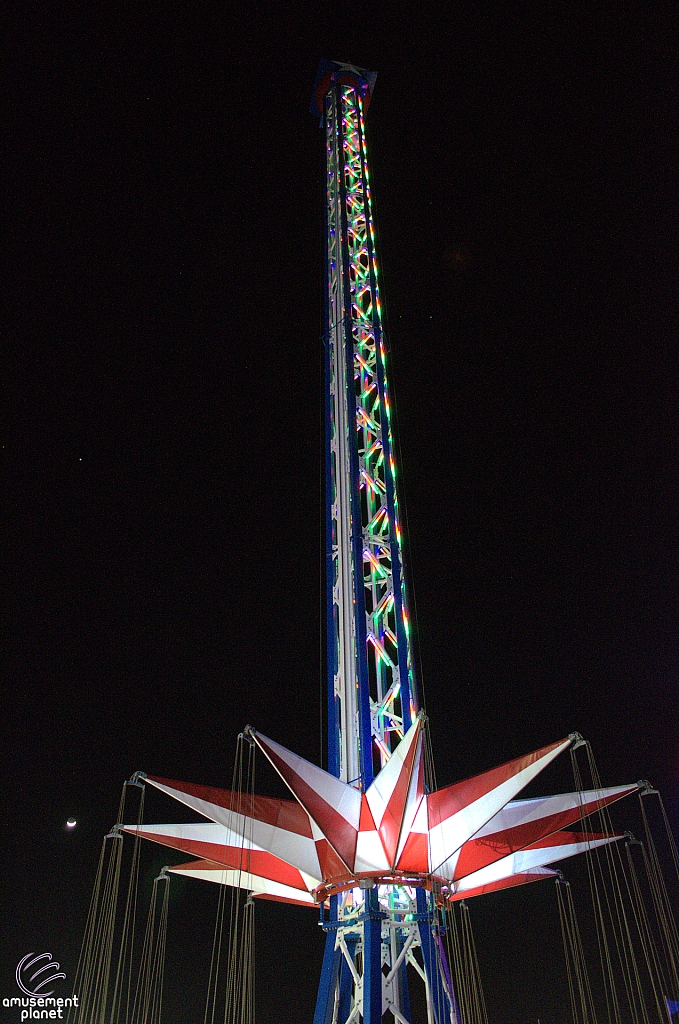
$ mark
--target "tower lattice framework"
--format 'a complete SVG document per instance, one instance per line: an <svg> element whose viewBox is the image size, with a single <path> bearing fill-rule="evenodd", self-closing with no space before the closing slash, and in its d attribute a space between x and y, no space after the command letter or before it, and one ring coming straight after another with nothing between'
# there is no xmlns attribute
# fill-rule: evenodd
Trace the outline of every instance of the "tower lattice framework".
<svg viewBox="0 0 679 1024"><path fill-rule="evenodd" d="M392 430L367 147L364 118L377 75L350 65L321 61L312 101L312 110L320 115L324 139L326 186L324 221L325 230L326 526L328 693L328 771L365 792L410 728L419 711L413 667ZM364 888L331 896L324 961L314 1024L380 1021L388 1010L395 1021L410 1022L407 964L411 964L425 986L430 1022L456 1021L455 1001L442 943L436 941L436 908L424 889L373 885L367 878Z"/></svg>
<svg viewBox="0 0 679 1024"><path fill-rule="evenodd" d="M455 902L558 876L549 865L624 838L614 834L575 830L589 815L639 789L636 784L517 800L521 791L560 754L585 742L577 733L436 791L425 773L425 716L419 706L413 667L387 376L364 120L376 76L353 66L322 61L314 90L311 110L320 117L325 158L325 326L327 674L328 763L326 771L248 725L240 736L262 752L289 789L287 800L136 773L134 785L150 785L199 814L201 822L117 826L116 837L128 832L195 858L168 868L169 873L242 890L251 908L253 898L277 900L318 913L326 942L313 1024L412 1024L408 981L422 982L429 1024L461 1024L442 937L444 917ZM85 1006L79 1024L92 1016Z"/></svg>

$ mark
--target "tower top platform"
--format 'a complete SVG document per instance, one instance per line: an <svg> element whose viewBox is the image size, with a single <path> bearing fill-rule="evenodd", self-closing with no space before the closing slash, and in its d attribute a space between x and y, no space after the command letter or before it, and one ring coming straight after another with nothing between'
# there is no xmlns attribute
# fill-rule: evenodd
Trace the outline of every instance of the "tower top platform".
<svg viewBox="0 0 679 1024"><path fill-rule="evenodd" d="M377 72L371 72L350 64L321 59L313 89L310 107L310 112L320 118L323 111L323 100L333 82L345 83L354 86L364 99L364 110L368 108L377 76Z"/></svg>

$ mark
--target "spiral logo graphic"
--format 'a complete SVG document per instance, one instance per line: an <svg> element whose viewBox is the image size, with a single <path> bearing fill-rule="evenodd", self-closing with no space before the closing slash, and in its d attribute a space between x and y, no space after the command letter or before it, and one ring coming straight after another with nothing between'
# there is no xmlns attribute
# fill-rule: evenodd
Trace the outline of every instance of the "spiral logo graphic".
<svg viewBox="0 0 679 1024"><path fill-rule="evenodd" d="M52 953L45 953L37 955L29 952L18 964L16 970L16 980L20 990L30 997L44 997L52 995L54 990L43 991L45 986L58 979L66 979L66 973L59 971L60 963L52 961ZM50 973L54 970L58 973Z"/></svg>

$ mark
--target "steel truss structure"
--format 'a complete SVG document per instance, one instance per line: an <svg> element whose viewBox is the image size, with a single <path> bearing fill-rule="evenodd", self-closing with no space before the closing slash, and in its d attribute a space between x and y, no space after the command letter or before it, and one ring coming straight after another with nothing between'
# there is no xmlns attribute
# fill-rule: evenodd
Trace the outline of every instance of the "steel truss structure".
<svg viewBox="0 0 679 1024"><path fill-rule="evenodd" d="M325 771L248 726L244 736L263 753L288 787L293 799L277 799L135 774L209 820L204 823L124 826L126 831L198 858L169 868L169 872L246 890L253 896L317 909L326 938L314 1024L380 1024L385 1015L397 1024L412 1024L408 976L423 982L429 1024L460 1024L442 937L445 908L452 902L557 875L549 864L623 838L612 834L570 831L585 817L638 789L636 785L518 800L519 792L560 753L583 742L577 733L473 777L432 792L425 774L425 716L419 708L411 648L388 387L364 119L376 75L345 64L321 62L311 107L321 120L326 169L325 240L326 563L328 678L328 765Z"/></svg>
<svg viewBox="0 0 679 1024"><path fill-rule="evenodd" d="M365 791L403 738L418 710L410 640L395 465L364 118L377 75L348 65L322 61L311 102L323 126L326 174L325 249L327 291L325 296L326 424L326 521L328 692L328 771ZM443 945L433 943L432 922L437 910L422 889L371 886L331 896L323 970L314 1023L379 1020L388 1009L396 1021L409 1024L410 1012L406 963L411 963L426 985L430 1021L454 1021L454 998Z"/></svg>
<svg viewBox="0 0 679 1024"><path fill-rule="evenodd" d="M412 887L375 886L368 889L352 890L331 900L330 916L322 922L327 933L325 953L314 1024L351 1024L355 1021L380 1021L387 1012L399 1024L410 1024L411 1017L407 967L410 963L424 985L429 1024L436 1022L458 1022L457 1008L443 944L437 910L423 890Z"/></svg>
<svg viewBox="0 0 679 1024"><path fill-rule="evenodd" d="M329 676L329 766L342 780L368 786L410 727L416 708L402 553L388 391L363 110L367 93L354 73L342 69L323 98L327 186L326 217L327 322L325 339L327 392L326 443L327 485L327 593Z"/></svg>

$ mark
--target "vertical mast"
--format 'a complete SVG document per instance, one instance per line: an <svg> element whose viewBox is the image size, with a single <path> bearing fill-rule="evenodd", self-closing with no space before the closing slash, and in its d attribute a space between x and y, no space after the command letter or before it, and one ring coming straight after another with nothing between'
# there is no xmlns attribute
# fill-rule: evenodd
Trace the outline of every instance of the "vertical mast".
<svg viewBox="0 0 679 1024"><path fill-rule="evenodd" d="M327 180L324 208L326 286L325 290L326 552L328 683L328 771L364 793L392 756L418 712L410 642L392 432L364 119L377 75L347 64L321 61L310 109L321 118ZM407 967L424 979L429 1024L454 1024L454 996L441 969L442 959L435 941L434 904L422 888L376 883L373 877L360 877L358 885L331 895L321 921L327 939L313 1024L380 1024L385 1012L400 1024L411 1022Z"/></svg>
<svg viewBox="0 0 679 1024"><path fill-rule="evenodd" d="M325 226L327 287L325 299L326 409L326 541L328 632L328 741L329 771L365 790L407 730L417 709L410 643L385 360L364 119L376 75L345 64L322 62L311 107L323 120L326 166Z"/></svg>

